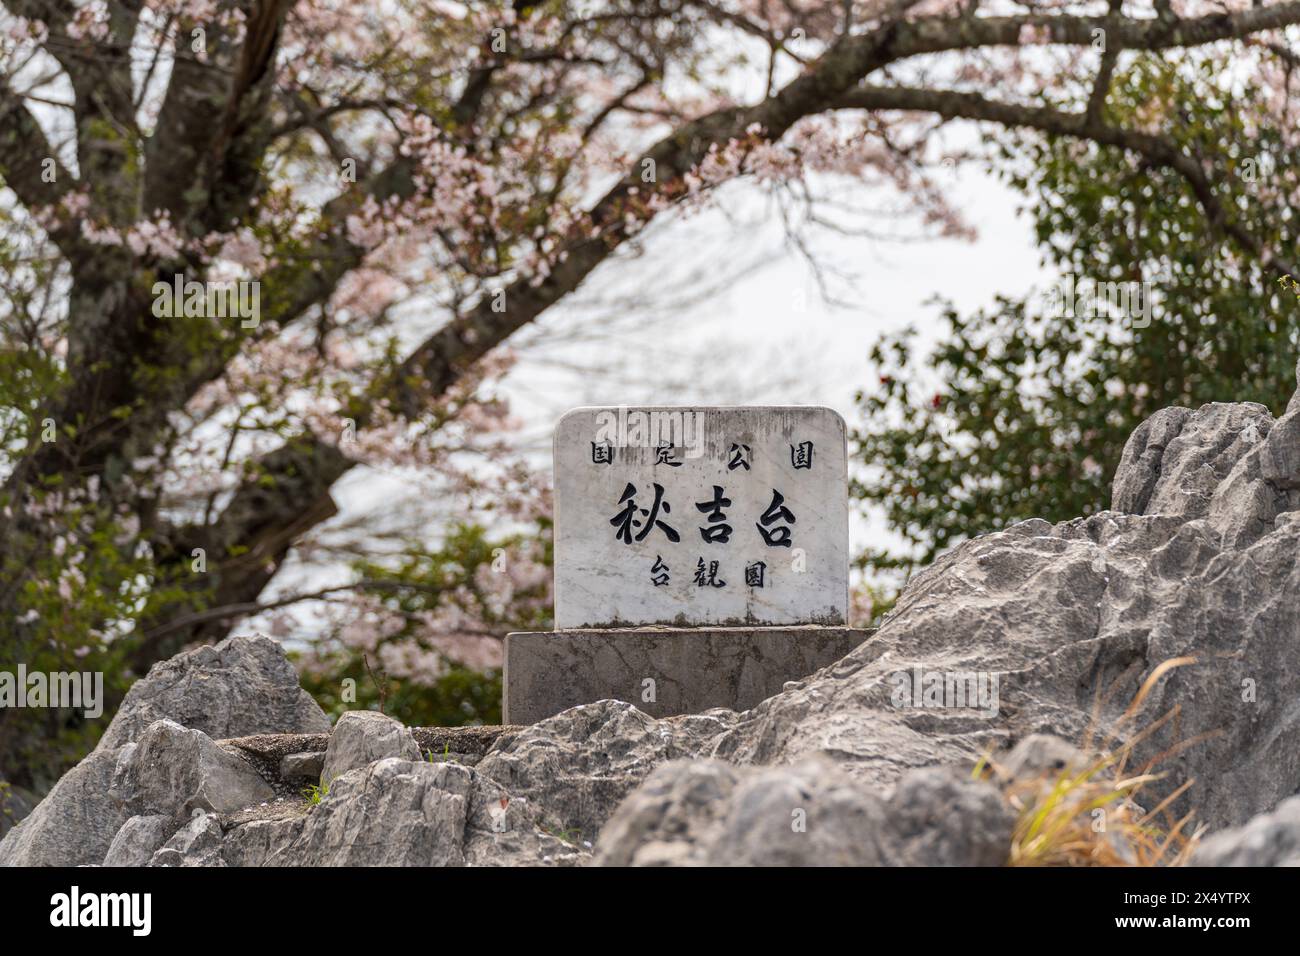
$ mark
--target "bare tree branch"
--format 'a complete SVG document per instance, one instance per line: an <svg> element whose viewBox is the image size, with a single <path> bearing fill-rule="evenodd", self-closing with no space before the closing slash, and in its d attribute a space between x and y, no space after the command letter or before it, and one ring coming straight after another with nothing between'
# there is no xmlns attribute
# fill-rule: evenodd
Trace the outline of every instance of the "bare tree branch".
<svg viewBox="0 0 1300 956"><path fill-rule="evenodd" d="M1070 113L1043 107L1031 107L997 102L975 93L895 87L860 87L840 97L836 104L839 108L874 110L892 109L931 112L945 117L992 121L1010 128L1028 128L1055 135L1071 136L1137 153L1153 163L1176 171L1186 180L1204 210L1210 229L1234 239L1278 275L1297 274L1296 265L1283 253L1265 248L1246 225L1234 220L1215 193L1210 178L1197 160L1183 151L1169 138L1107 125L1093 120L1085 113Z"/></svg>

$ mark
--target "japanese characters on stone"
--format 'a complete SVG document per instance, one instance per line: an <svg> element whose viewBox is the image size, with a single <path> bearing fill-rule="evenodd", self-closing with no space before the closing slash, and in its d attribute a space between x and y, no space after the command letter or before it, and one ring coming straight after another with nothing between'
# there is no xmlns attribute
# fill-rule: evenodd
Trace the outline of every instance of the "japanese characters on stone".
<svg viewBox="0 0 1300 956"><path fill-rule="evenodd" d="M556 575L557 627L630 626L649 623L681 625L843 624L847 601L847 487L844 425L837 413L825 408L778 407L774 408L634 408L580 409L565 415L556 432Z"/></svg>

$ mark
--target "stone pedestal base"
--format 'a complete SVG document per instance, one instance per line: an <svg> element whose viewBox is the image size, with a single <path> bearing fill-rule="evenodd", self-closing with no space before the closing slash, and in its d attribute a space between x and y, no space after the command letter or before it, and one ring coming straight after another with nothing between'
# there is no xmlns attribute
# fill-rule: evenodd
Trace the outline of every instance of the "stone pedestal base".
<svg viewBox="0 0 1300 956"><path fill-rule="evenodd" d="M608 698L625 701L656 717L700 712L717 707L743 711L780 692L786 682L799 680L842 658L871 636L873 630L809 626L748 628L651 628L512 633L506 637L505 651L503 720L507 724L532 724L574 706Z"/></svg>

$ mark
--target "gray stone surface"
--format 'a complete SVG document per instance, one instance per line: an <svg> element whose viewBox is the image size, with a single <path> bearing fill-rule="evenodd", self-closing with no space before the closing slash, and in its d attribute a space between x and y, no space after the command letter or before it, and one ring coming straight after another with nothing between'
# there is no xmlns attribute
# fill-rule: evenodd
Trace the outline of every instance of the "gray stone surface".
<svg viewBox="0 0 1300 956"><path fill-rule="evenodd" d="M214 740L264 733L308 733L329 731L329 720L312 698L299 687L297 674L279 644L265 636L232 636L216 645L199 647L153 666L148 675L133 685L99 744L98 750L112 749L136 739L144 729L159 719L170 719L186 727L199 730Z"/></svg>
<svg viewBox="0 0 1300 956"><path fill-rule="evenodd" d="M496 782L471 768L452 763L418 762L389 758L343 775L318 806L282 803L226 817L220 857L229 866L401 865L546 866L571 865L586 861L590 851L557 825L547 821L527 798L510 794Z"/></svg>
<svg viewBox="0 0 1300 956"><path fill-rule="evenodd" d="M236 751L249 760L281 798L299 798L306 784L319 782L330 734L263 734L218 741L219 745ZM449 759L467 765L474 765L497 741L517 733L522 728L506 726L466 726L462 727L414 727L408 728L420 752L427 760Z"/></svg>
<svg viewBox="0 0 1300 956"><path fill-rule="evenodd" d="M135 752L134 740L159 719L170 719L210 735L231 736L259 733L302 733L328 730L330 724L322 711L298 685L295 672L277 643L261 636L229 638L219 644L188 651L154 666L148 675L132 687L96 750L58 782L25 820L0 840L0 865L95 865L102 862L116 833L134 813L109 791L124 784Z"/></svg>
<svg viewBox="0 0 1300 956"><path fill-rule="evenodd" d="M28 815L39 801L30 791L0 779L0 838L3 838L14 825Z"/></svg>
<svg viewBox="0 0 1300 956"><path fill-rule="evenodd" d="M290 850L300 838L306 823L306 814L254 820L232 827L225 837L222 846L222 858L227 865L233 867L255 867L285 865L294 865L295 859Z"/></svg>
<svg viewBox="0 0 1300 956"><path fill-rule="evenodd" d="M136 867L148 865L153 856L179 827L171 815L150 814L134 816L127 820L114 837L104 858L102 865L106 867Z"/></svg>
<svg viewBox="0 0 1300 956"><path fill-rule="evenodd" d="M117 764L118 751L95 751L65 774L31 813L8 833L0 844L0 866L70 866L100 863L115 834L129 816L108 794Z"/></svg>
<svg viewBox="0 0 1300 956"><path fill-rule="evenodd" d="M503 677L505 722L529 725L577 705L607 699L627 701L655 717L700 712L719 707L742 711L781 691L787 683L800 680L837 661L868 639L872 631L846 628L796 627L788 628L745 628L594 630L516 633L507 636Z"/></svg>
<svg viewBox="0 0 1300 956"><path fill-rule="evenodd" d="M1300 795L1284 800L1273 812L1259 815L1240 827L1222 831L1206 838L1197 850L1191 862L1193 866L1257 867L1300 867Z"/></svg>
<svg viewBox="0 0 1300 956"><path fill-rule="evenodd" d="M467 843L473 842L475 831L485 836L494 831L489 803L500 806L500 790L492 785L486 794L479 792L475 770L450 763L429 763L387 758L337 777L323 801L306 819L293 842L266 856L266 865L325 866L457 866L466 864ZM532 826L517 803L511 820L507 801L502 833Z"/></svg>
<svg viewBox="0 0 1300 956"><path fill-rule="evenodd" d="M555 618L557 629L649 626L847 624L848 534L846 431L842 418L830 408L808 406L716 408L578 408L564 415L555 429ZM718 510L698 506L714 499L717 487L728 502ZM762 580L747 581L746 568L762 563ZM634 505L630 526L611 521ZM667 461L659 461L659 441L673 445ZM593 446L608 449L610 461L597 461ZM655 511L656 484L662 489L662 505ZM695 580L700 568L707 571L705 587ZM749 464L731 467L739 453Z"/></svg>
<svg viewBox="0 0 1300 956"><path fill-rule="evenodd" d="M662 766L622 804L601 834L594 860L597 865L822 866L845 865L871 866L1000 865L1006 861L1015 816L994 787L939 768L915 771L905 776L889 799L862 788L826 758L815 758L791 767L739 768L717 761L677 761Z"/></svg>
<svg viewBox="0 0 1300 956"><path fill-rule="evenodd" d="M1181 715L1141 742L1131 764L1176 749L1160 763L1171 787L1193 777L1197 785L1173 806L1215 827L1234 826L1292 794L1300 772L1300 712L1289 704L1300 695L1300 505L1287 476L1262 480L1267 495L1245 495L1231 479L1241 460L1260 457L1277 428L1289 428L1295 411L1273 424L1259 407L1208 405L1189 413L1156 459L1127 453L1114 487L1148 489L1124 501L1139 513L1104 512L1054 525L1036 519L960 544L911 581L871 641L808 681L747 711L712 745L711 754L741 763L792 763L819 752L833 753L853 777L874 785L890 785L911 767L975 762L986 749L1003 749L1036 732L1080 741L1093 721L1093 704L1101 695L1100 727L1112 728L1149 674L1163 662L1184 656L1197 661L1165 674L1123 732L1148 725L1177 706ZM898 668L915 665L944 670L972 669L1000 675L1000 705L994 718L892 707L886 677Z"/></svg>
<svg viewBox="0 0 1300 956"><path fill-rule="evenodd" d="M280 779L290 783L314 783L320 781L324 766L325 756L323 752L289 753L281 759L279 767Z"/></svg>
<svg viewBox="0 0 1300 956"><path fill-rule="evenodd" d="M351 770L362 768L383 758L398 757L407 760L420 760L421 754L410 731L399 722L385 715L371 711L350 711L340 717L330 737L320 776L322 785L331 785L334 780Z"/></svg>
<svg viewBox="0 0 1300 956"><path fill-rule="evenodd" d="M223 829L217 815L196 808L190 820L175 833L150 859L149 865L157 867L220 867L226 865L222 857Z"/></svg>
<svg viewBox="0 0 1300 956"><path fill-rule="evenodd" d="M545 821L562 832L574 834L579 841L594 842L601 827L625 797L661 762L707 753L711 741L736 722L736 713L724 710L657 720L626 703L608 700L573 708L527 728L493 748L475 767L479 774L495 781L515 799L522 799L543 812Z"/></svg>
<svg viewBox="0 0 1300 956"><path fill-rule="evenodd" d="M222 748L200 731L185 728L174 722L164 720L151 724L134 747L131 756L114 781L110 795L132 815L157 814L183 820L197 810L225 813L272 799L274 792L247 760Z"/></svg>

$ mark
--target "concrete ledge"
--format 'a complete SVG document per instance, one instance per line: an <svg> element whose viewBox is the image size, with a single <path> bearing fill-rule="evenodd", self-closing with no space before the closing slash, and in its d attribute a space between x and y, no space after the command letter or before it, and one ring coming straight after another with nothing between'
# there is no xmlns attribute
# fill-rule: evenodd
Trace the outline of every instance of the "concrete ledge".
<svg viewBox="0 0 1300 956"><path fill-rule="evenodd" d="M304 783L301 779L286 779L282 771L282 761L289 755L323 754L327 749L330 733L308 734L264 734L219 740L218 745L227 749L233 749L250 762L263 778L280 796L300 799ZM524 728L491 725L456 727L409 727L422 756L436 762L445 759L472 766L498 742L508 742ZM0 798L0 812L4 809Z"/></svg>
<svg viewBox="0 0 1300 956"><path fill-rule="evenodd" d="M656 717L700 712L717 707L743 711L780 692L786 682L798 680L841 659L875 633L868 629L811 626L744 628L650 628L511 633L505 643L503 720L507 724L531 724L575 706L609 698L625 701Z"/></svg>

